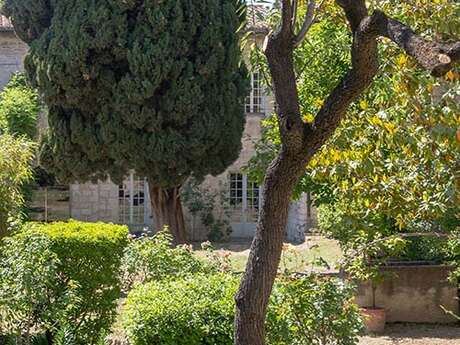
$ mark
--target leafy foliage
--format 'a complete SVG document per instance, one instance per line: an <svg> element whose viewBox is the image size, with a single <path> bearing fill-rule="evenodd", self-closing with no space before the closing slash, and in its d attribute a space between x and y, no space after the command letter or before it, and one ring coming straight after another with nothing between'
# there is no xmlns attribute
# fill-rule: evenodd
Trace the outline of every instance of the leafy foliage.
<svg viewBox="0 0 460 345"><path fill-rule="evenodd" d="M186 276L195 273L209 273L212 271L217 271L217 267L210 262L199 259L193 253L191 246L185 245L174 247L172 245L172 238L169 232L165 229L151 237L142 237L131 241L125 250L122 263L123 286L125 291L129 291L134 284L143 283Z"/></svg>
<svg viewBox="0 0 460 345"><path fill-rule="evenodd" d="M213 191L202 185L198 180L191 178L181 189L181 198L184 205L188 210L192 216L198 218L201 223L208 231L208 239L211 241L221 241L228 238L232 230L230 223L231 212L225 186L221 185L219 190ZM192 227L196 223L194 218Z"/></svg>
<svg viewBox="0 0 460 345"><path fill-rule="evenodd" d="M129 295L124 312L124 327L128 335L130 342L134 345L158 343L168 345L199 345L203 344L216 345L232 345L234 308L233 297L238 285L238 279L230 275L220 274L215 276L201 275L190 276L182 280L168 280L161 282L154 282L136 287Z"/></svg>
<svg viewBox="0 0 460 345"><path fill-rule="evenodd" d="M0 134L0 238L4 236L14 228L22 218L21 214L21 210L24 201L22 192L24 184L32 178L31 162L33 158L34 144L22 138L17 138L8 134Z"/></svg>
<svg viewBox="0 0 460 345"><path fill-rule="evenodd" d="M129 295L122 314L122 323L131 343L135 345L159 343L164 344L202 344L229 345L233 343L233 332L234 296L238 286L239 277L222 273L210 276L200 274L177 280L165 280L137 286ZM322 279L312 276L280 281L277 285L269 307L267 323L268 331L267 340L270 345L305 345L326 344L349 345L356 344L361 323L358 309L352 302L352 289L335 279Z"/></svg>
<svg viewBox="0 0 460 345"><path fill-rule="evenodd" d="M4 0L2 11L12 18L17 34L32 47L25 60L25 65L30 81L40 90L49 109L50 135L43 151L42 161L62 182L83 181L109 176L117 182L131 169L135 169L138 175L149 177L151 183L165 188L179 186L191 175L202 177L208 174L219 174L238 157L244 125L243 104L247 89L247 72L240 60L240 50L237 33L244 16L244 2L239 0L173 1L66 0L62 1Z"/></svg>
<svg viewBox="0 0 460 345"><path fill-rule="evenodd" d="M363 97L351 107L346 118L324 148L314 157L297 187L295 196L305 191L314 192L317 205L322 204L320 221L329 234L344 242L365 239L370 242L382 236L411 231L453 231L460 226L457 179L460 159L459 141L456 136L459 120L460 79L458 70L452 70L440 81L416 69L415 62L386 39L380 44L381 65L379 76ZM305 122L311 122L324 99L335 85L338 77L345 73L349 64L349 56L344 47L349 47L350 38L340 12L335 11L332 3L326 2L328 16L322 17L312 28L306 40L296 53L296 66L301 107ZM412 0L403 2L383 1L373 4L391 16L409 24L423 35L432 36L434 27L439 38L446 40L460 36L460 29L455 20L460 14L460 3L450 0ZM253 174L260 179L267 164L277 152L279 145L278 123L273 119L267 119L263 142L259 146L259 154L251 165ZM426 253L424 240L420 240L418 255ZM299 66L299 61L308 62ZM407 257L415 257L413 252Z"/></svg>
<svg viewBox="0 0 460 345"><path fill-rule="evenodd" d="M22 232L4 240L0 263L0 310L5 319L1 322L3 327L17 335L25 335L32 331L39 333L48 331L55 336L63 332L71 332L77 344L95 344L101 332L109 329L115 315L116 304L120 294L119 268L124 249L127 243L127 228L117 225L97 223L84 223L71 221L67 223L39 224L28 224Z"/></svg>
<svg viewBox="0 0 460 345"><path fill-rule="evenodd" d="M313 274L299 278L292 278L286 277L279 282L273 293L268 314L268 336L270 345L321 345L325 344L346 345L352 345L358 343L358 335L362 328L362 324L359 309L352 301L355 292L352 287L334 278L320 277Z"/></svg>
<svg viewBox="0 0 460 345"><path fill-rule="evenodd" d="M59 259L51 249L51 240L42 234L33 233L27 236L21 235L5 238L2 244L0 267L0 334L13 334L19 336L31 333L33 328L41 330L54 328L61 310L65 310L66 298L66 292L51 301L49 297L51 292L59 290L57 280Z"/></svg>
<svg viewBox="0 0 460 345"><path fill-rule="evenodd" d="M38 116L41 108L37 92L26 84L26 80L24 75L18 73L13 76L0 95L0 132L6 132L18 136L25 136L30 140L35 139L37 134Z"/></svg>

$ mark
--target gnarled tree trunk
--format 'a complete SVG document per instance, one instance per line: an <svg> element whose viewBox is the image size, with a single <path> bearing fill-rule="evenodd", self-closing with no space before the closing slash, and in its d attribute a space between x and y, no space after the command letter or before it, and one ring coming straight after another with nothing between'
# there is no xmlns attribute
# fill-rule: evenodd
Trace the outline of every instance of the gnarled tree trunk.
<svg viewBox="0 0 460 345"><path fill-rule="evenodd" d="M157 230L161 230L164 226L168 226L169 230L173 236L175 244L182 244L188 241L180 196L180 187L169 188L167 189L155 186L156 185L149 184L150 197L154 219L154 225Z"/></svg>
<svg viewBox="0 0 460 345"><path fill-rule="evenodd" d="M304 173L305 165L285 151L270 165L264 185L264 198L260 216L247 267L239 292L236 297L236 303L237 307L235 323L235 343L239 345L263 345L265 336L264 327L267 306L277 272L279 262L286 233L289 205L294 187L299 177Z"/></svg>

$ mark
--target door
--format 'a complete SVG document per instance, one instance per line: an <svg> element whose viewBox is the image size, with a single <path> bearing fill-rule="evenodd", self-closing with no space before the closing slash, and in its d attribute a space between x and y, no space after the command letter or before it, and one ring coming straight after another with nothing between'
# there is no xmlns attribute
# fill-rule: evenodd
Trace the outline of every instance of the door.
<svg viewBox="0 0 460 345"><path fill-rule="evenodd" d="M131 232L136 233L142 232L152 228L153 222L152 213L147 180L132 173L130 174L119 187L119 223L128 225Z"/></svg>
<svg viewBox="0 0 460 345"><path fill-rule="evenodd" d="M240 238L251 238L254 236L260 210L262 197L261 188L256 182L250 180L246 174L240 173L229 173L229 201L231 209L231 220L232 232L231 237Z"/></svg>

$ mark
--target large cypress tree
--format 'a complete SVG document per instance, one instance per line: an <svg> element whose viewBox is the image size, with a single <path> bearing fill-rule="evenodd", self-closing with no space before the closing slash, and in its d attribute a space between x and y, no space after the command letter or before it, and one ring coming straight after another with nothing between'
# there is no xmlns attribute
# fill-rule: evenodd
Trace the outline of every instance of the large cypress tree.
<svg viewBox="0 0 460 345"><path fill-rule="evenodd" d="M247 72L241 61L238 32L244 17L244 0L3 0L2 12L11 18L18 36L30 46L30 51L25 60L25 65L30 81L40 90L49 109L50 133L41 162L63 182L82 182L110 177L117 183L132 169L138 174L147 177L157 227L168 224L178 243L187 240L178 189L190 175L200 178L208 174L220 174L239 156L244 125L243 104L247 89Z"/></svg>

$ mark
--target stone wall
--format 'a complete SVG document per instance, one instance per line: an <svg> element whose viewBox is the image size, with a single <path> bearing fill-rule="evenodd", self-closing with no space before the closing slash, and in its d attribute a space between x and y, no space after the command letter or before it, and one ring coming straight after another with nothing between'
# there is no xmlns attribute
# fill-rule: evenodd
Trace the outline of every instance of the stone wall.
<svg viewBox="0 0 460 345"><path fill-rule="evenodd" d="M28 50L28 46L17 38L13 31L3 29L3 31L0 30L0 90L7 84L11 77L11 75L19 71L23 71L23 61L24 57Z"/></svg>
<svg viewBox="0 0 460 345"><path fill-rule="evenodd" d="M27 202L27 206L29 210L29 216L31 220L40 221L62 221L70 218L69 199L69 190L67 186L55 186L46 188L40 187L35 188L32 192L31 198Z"/></svg>
<svg viewBox="0 0 460 345"><path fill-rule="evenodd" d="M387 314L387 322L441 323L449 323L458 321L443 311L441 306L459 315L458 285L450 282L447 279L454 268L447 266L425 265L427 266L402 266L386 267L382 269L386 276L385 281L377 286L376 295L376 301L377 307L385 309ZM356 300L357 304L362 307L372 306L372 289L368 282L359 284Z"/></svg>
<svg viewBox="0 0 460 345"><path fill-rule="evenodd" d="M287 235L287 241L291 243L297 244L305 242L305 232L307 229L308 222L307 213L307 198L304 194L300 199L291 203L291 205L288 216Z"/></svg>
<svg viewBox="0 0 460 345"><path fill-rule="evenodd" d="M83 221L89 221L118 222L118 186L109 181L105 182L100 182L96 184L91 183L79 184L74 184L70 185L70 214L71 218Z"/></svg>

